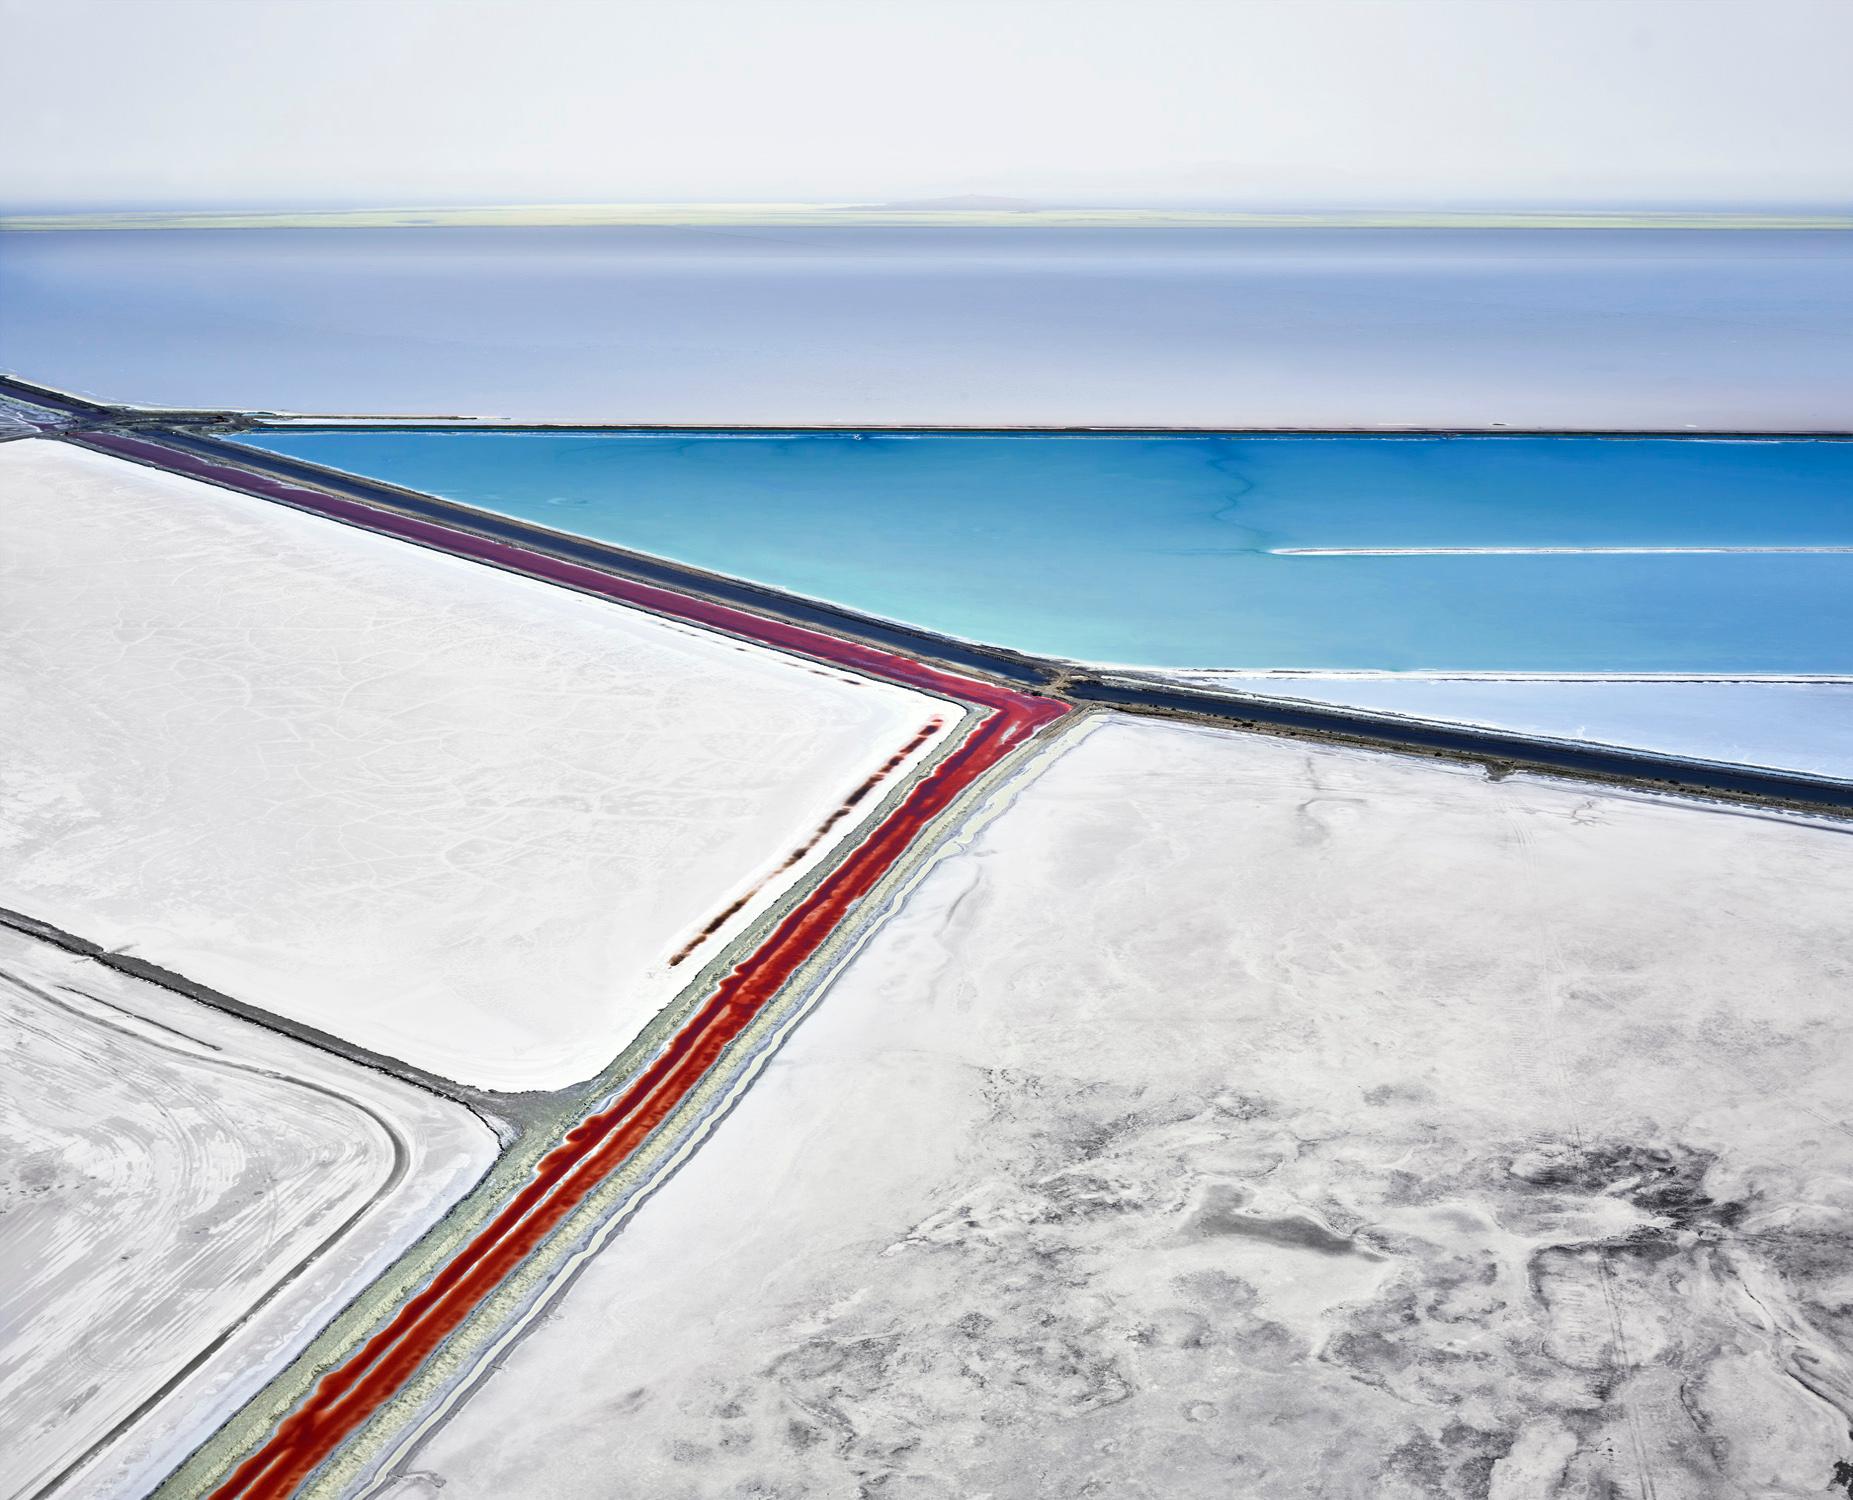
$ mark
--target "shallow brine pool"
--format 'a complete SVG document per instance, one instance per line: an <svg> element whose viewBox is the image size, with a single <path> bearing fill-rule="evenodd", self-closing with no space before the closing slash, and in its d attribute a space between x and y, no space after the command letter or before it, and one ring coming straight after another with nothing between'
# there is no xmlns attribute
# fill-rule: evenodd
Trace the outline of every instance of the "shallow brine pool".
<svg viewBox="0 0 1853 1500"><path fill-rule="evenodd" d="M238 441L549 527L840 604L939 633L1049 656L1153 667L1788 675L1853 672L1853 442L1803 439L828 432L692 432L271 429Z"/></svg>

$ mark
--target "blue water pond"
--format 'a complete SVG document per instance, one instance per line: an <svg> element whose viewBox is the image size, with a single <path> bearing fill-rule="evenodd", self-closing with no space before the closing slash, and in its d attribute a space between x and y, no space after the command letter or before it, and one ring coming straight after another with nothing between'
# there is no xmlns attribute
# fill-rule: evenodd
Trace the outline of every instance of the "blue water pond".
<svg viewBox="0 0 1853 1500"><path fill-rule="evenodd" d="M1853 672L1853 442L1795 439L1384 436L388 430L298 429L249 433L240 442L962 638L1076 660L1177 668L1418 669L1564 673L1797 674Z"/></svg>

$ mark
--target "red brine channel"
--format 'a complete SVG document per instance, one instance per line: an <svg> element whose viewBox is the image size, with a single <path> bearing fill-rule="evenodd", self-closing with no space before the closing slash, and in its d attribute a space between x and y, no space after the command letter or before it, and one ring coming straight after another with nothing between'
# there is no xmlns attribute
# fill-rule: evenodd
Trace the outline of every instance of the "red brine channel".
<svg viewBox="0 0 1853 1500"><path fill-rule="evenodd" d="M912 658L677 591L636 581L509 543L342 497L130 434L96 432L66 438L75 445L182 474L458 556L471 558L581 591L605 596L649 611L715 629L884 680L1002 711L1017 705L1047 703L1033 695L933 667ZM458 506L460 522L467 526L467 509Z"/></svg>
<svg viewBox="0 0 1853 1500"><path fill-rule="evenodd" d="M652 1062L610 1105L580 1122L537 1166L532 1180L357 1352L322 1377L312 1393L213 1494L250 1500L286 1496L404 1385L439 1344L497 1289L530 1253L627 1158L699 1083L730 1045L898 860L920 829L1029 736L1067 711L1058 701L970 679L891 653L355 502L125 435L85 436L83 445L352 522L458 555L487 561L893 682L952 697L988 711L962 739L720 985Z"/></svg>

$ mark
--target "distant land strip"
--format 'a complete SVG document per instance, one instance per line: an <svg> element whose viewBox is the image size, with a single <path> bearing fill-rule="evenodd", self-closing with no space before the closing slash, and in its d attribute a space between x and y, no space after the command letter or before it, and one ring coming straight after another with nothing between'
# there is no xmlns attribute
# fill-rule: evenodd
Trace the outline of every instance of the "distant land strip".
<svg viewBox="0 0 1853 1500"><path fill-rule="evenodd" d="M720 203L637 203L232 210L220 209L0 213L0 232L240 229L364 229L430 227L909 227L1509 229L1853 230L1853 212L1788 212L1725 210L1453 210L1258 211L1177 208L1001 206L995 201L954 199L941 202L882 204Z"/></svg>

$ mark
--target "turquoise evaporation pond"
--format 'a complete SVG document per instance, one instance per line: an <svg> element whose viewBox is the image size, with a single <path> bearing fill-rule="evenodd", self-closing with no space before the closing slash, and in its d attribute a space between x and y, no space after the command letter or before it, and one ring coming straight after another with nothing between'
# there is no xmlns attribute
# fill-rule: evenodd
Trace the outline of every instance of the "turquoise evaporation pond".
<svg viewBox="0 0 1853 1500"><path fill-rule="evenodd" d="M939 632L1045 656L1156 667L1577 673L1812 674L1853 672L1853 441L1554 437L554 431L273 429L239 437L241 443Z"/></svg>

